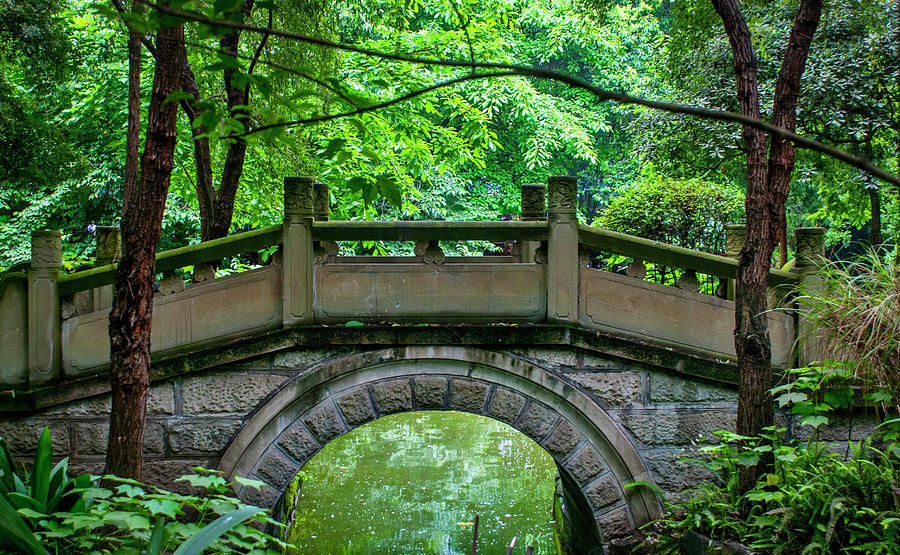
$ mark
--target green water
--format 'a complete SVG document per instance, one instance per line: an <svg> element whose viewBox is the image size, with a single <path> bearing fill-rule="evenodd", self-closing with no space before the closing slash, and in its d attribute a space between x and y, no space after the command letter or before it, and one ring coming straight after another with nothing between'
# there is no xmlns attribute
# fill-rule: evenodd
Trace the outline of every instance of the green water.
<svg viewBox="0 0 900 555"><path fill-rule="evenodd" d="M368 553L389 554L471 554L474 516L479 515L478 554L504 554L514 535L518 537L513 553L523 554L527 545L534 545L536 554L550 555L555 553L552 515L555 463L540 446L508 425L483 417L457 412L417 412L385 416L332 441L305 465L301 495L288 537L301 553L318 554Z"/></svg>

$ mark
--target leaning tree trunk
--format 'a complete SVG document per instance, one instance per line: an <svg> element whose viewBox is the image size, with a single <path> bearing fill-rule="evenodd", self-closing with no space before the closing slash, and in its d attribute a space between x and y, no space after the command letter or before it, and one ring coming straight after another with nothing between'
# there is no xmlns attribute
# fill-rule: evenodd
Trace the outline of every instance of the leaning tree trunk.
<svg viewBox="0 0 900 555"><path fill-rule="evenodd" d="M774 244L785 221L784 213L790 178L794 163L794 149L793 144L773 137L768 161L766 155L765 135L759 130L744 125L743 136L747 157L747 193L745 201L746 239L738 260L735 301L735 346L738 359L739 381L737 424L737 433L746 436L758 436L764 428L774 424L773 400L769 391L771 385L771 352L766 313L768 306L766 285ZM801 78L813 34L818 24L822 5L821 0L803 0L793 26L776 85L773 113L773 124L793 131ZM723 23L733 52L738 94L742 115L760 119L756 55L753 49L750 33L736 0L713 0L713 4ZM739 491L744 492L753 487L758 477L771 467L773 460L771 454L763 457L757 465L742 467L739 479Z"/></svg>
<svg viewBox="0 0 900 555"><path fill-rule="evenodd" d="M141 161L141 174L137 187L125 191L121 228L124 249L115 274L115 295L109 322L112 402L106 472L124 477L141 479L143 434L149 385L150 345L156 248L161 232L162 219L171 175L176 137L177 102L163 105L164 100L178 89L185 53L183 26L160 30L157 36L157 57L148 116L147 136Z"/></svg>

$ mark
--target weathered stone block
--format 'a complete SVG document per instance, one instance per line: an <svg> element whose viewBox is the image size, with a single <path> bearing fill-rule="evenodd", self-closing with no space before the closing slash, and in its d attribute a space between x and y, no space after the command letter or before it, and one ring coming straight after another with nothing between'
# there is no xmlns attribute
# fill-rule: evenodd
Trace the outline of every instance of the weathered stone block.
<svg viewBox="0 0 900 555"><path fill-rule="evenodd" d="M567 374L567 377L580 385L586 390L594 394L609 406L634 406L642 404L642 387L640 374L633 372L596 372L584 373L580 372Z"/></svg>
<svg viewBox="0 0 900 555"><path fill-rule="evenodd" d="M103 475L105 468L105 459L96 459L94 460L70 460L68 473L69 477L75 477L86 473L93 475Z"/></svg>
<svg viewBox="0 0 900 555"><path fill-rule="evenodd" d="M187 416L210 414L227 414L242 415L248 413L287 379L285 375L253 373L221 373L207 374L186 379L182 385L182 402L183 414Z"/></svg>
<svg viewBox="0 0 900 555"><path fill-rule="evenodd" d="M184 475L197 473L192 467L214 468L215 460L204 458L172 459L156 459L148 458L143 461L143 482L151 484L164 489L186 494L201 492L201 488L192 488L187 481L174 481Z"/></svg>
<svg viewBox="0 0 900 555"><path fill-rule="evenodd" d="M614 538L625 536L632 533L635 529L626 507L620 507L606 513L596 518L598 526L601 532L601 536L604 541L608 541Z"/></svg>
<svg viewBox="0 0 900 555"><path fill-rule="evenodd" d="M354 427L374 419L376 415L367 390L365 387L359 387L342 394L336 398L336 403L342 414L347 424Z"/></svg>
<svg viewBox="0 0 900 555"><path fill-rule="evenodd" d="M264 455L255 473L262 479L279 490L283 490L288 483L296 474L301 469L296 464L274 447L270 447Z"/></svg>
<svg viewBox="0 0 900 555"><path fill-rule="evenodd" d="M517 355L541 365L549 366L574 368L578 365L576 353L572 350L547 348L548 349L524 349L513 353Z"/></svg>
<svg viewBox="0 0 900 555"><path fill-rule="evenodd" d="M624 412L621 417L623 423L631 432L637 440L647 445L687 445L701 435L707 438L714 438L717 430L734 430L736 422L736 413L732 411L711 410L699 412L689 412L670 410L656 410L654 411L632 411Z"/></svg>
<svg viewBox="0 0 900 555"><path fill-rule="evenodd" d="M590 370L613 371L625 369L622 363L611 358L603 357L595 355L586 354L583 356L581 368Z"/></svg>
<svg viewBox="0 0 900 555"><path fill-rule="evenodd" d="M0 437L5 439L9 448L13 455L23 455L33 453L37 447L39 439L45 425L49 426L51 435L51 443L55 457L69 456L68 426L66 422L33 420L26 419L24 420L8 420L0 421Z"/></svg>
<svg viewBox="0 0 900 555"><path fill-rule="evenodd" d="M564 465L566 469L579 484L585 484L605 470L606 466L603 460L593 447L588 446L581 450Z"/></svg>
<svg viewBox="0 0 900 555"><path fill-rule="evenodd" d="M536 402L531 402L515 426L526 435L539 442L551 428L555 422L558 416L554 411Z"/></svg>
<svg viewBox="0 0 900 555"><path fill-rule="evenodd" d="M301 423L296 422L283 432L278 440L278 444L299 463L303 464L310 458L320 449L320 445Z"/></svg>
<svg viewBox="0 0 900 555"><path fill-rule="evenodd" d="M514 392L505 388L498 387L492 397L488 411L488 414L492 417L511 424L515 422L526 400L524 396Z"/></svg>
<svg viewBox="0 0 900 555"><path fill-rule="evenodd" d="M175 415L174 386L171 382L167 382L151 387L147 405L147 410L148 414L161 415Z"/></svg>
<svg viewBox="0 0 900 555"><path fill-rule="evenodd" d="M596 480L585 488L583 491L590 505L594 511L598 511L623 499L622 493L612 474L608 474Z"/></svg>
<svg viewBox="0 0 900 555"><path fill-rule="evenodd" d="M393 379L375 383L372 386L372 392L381 415L411 410L412 408L412 391L409 379Z"/></svg>
<svg viewBox="0 0 900 555"><path fill-rule="evenodd" d="M93 456L105 456L108 447L109 429L109 421L93 421L91 422L75 422L71 423L74 443L73 450L78 457ZM144 435L144 454L162 454L165 450L165 428L161 422L149 421L145 424Z"/></svg>
<svg viewBox="0 0 900 555"><path fill-rule="evenodd" d="M48 415L83 416L108 416L111 410L111 397L108 395L101 395L49 408L42 413Z"/></svg>
<svg viewBox="0 0 900 555"><path fill-rule="evenodd" d="M488 390L488 384L476 380L466 379L451 379L449 406L452 410L456 410L476 413L481 414L484 408L485 403Z"/></svg>
<svg viewBox="0 0 900 555"><path fill-rule="evenodd" d="M414 383L417 406L420 409L440 409L444 408L444 403L448 387L447 388L448 381L446 378L427 376L414 378Z"/></svg>
<svg viewBox="0 0 900 555"><path fill-rule="evenodd" d="M715 482L717 479L713 472L699 463L686 460L687 455L681 450L666 450L662 451L643 452L644 458L653 477L654 483L667 493L677 495L701 484ZM700 453L692 453L692 457L699 458Z"/></svg>
<svg viewBox="0 0 900 555"><path fill-rule="evenodd" d="M341 354L346 350L326 349L306 349L279 353L274 356L273 365L274 368L285 368L301 370L308 366L334 356Z"/></svg>
<svg viewBox="0 0 900 555"><path fill-rule="evenodd" d="M169 426L169 442L172 452L176 454L220 454L233 436L237 433L242 424L240 420L216 418L218 419L209 419L171 422Z"/></svg>
<svg viewBox="0 0 900 555"><path fill-rule="evenodd" d="M650 400L654 403L705 402L737 402L737 392L728 388L694 381L681 376L675 376L660 372L651 372L650 377Z"/></svg>
<svg viewBox="0 0 900 555"><path fill-rule="evenodd" d="M545 449L558 461L562 461L576 446L580 442L581 438L577 431L565 420L561 420L542 444Z"/></svg>
<svg viewBox="0 0 900 555"><path fill-rule="evenodd" d="M248 487L242 487L238 498L248 504L259 507L273 509L282 492L269 485L264 485L259 489Z"/></svg>
<svg viewBox="0 0 900 555"><path fill-rule="evenodd" d="M344 433L344 427L334 407L329 401L307 413L308 414L302 418L307 427L319 442L323 444L331 439Z"/></svg>

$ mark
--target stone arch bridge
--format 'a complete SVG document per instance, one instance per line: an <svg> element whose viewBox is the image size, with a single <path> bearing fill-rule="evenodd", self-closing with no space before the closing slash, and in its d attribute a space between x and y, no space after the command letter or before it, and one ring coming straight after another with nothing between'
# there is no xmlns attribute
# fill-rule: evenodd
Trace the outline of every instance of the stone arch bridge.
<svg viewBox="0 0 900 555"><path fill-rule="evenodd" d="M263 480L268 487L238 492L243 498L271 507L295 472L328 441L383 414L414 410L462 410L508 422L543 446L556 459L580 534L596 545L661 515L661 502L650 489L627 484L647 480L673 495L707 478L701 469L680 463L676 456L698 437L735 425L736 375L732 334L734 303L728 299L736 261L577 224L575 178L557 176L544 185L523 185L521 220L506 222L341 222L328 220L328 189L309 178L286 178L284 224L159 254L156 267L162 276L154 303L152 384L145 436L145 478L166 485L196 464ZM101 472L107 439L109 409L107 321L118 241L116 228L100 228L94 267L63 274L59 231L34 231L31 261L0 276L0 433L20 455L34 449L40 425L50 426L56 453L69 455L72 468ZM771 271L770 286L788 287L805 277L809 262L822 248L821 229L798 230L798 264L793 272ZM791 313L774 311L768 314L775 369L788 367L797 326ZM414 257L342 256L341 241L415 241ZM248 271L215 275L204 263L247 252L272 254L266 263ZM459 257L445 255L442 245L460 241L504 241L508 248L499 256ZM740 250L739 227L729 227L729 254ZM663 267L678 278L662 284L649 280ZM596 268L597 253L618 264Z"/></svg>

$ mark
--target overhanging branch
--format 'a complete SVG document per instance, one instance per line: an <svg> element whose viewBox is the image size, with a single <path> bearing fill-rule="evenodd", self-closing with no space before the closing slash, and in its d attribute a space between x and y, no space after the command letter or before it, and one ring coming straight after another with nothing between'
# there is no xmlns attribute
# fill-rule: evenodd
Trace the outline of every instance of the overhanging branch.
<svg viewBox="0 0 900 555"><path fill-rule="evenodd" d="M214 19L147 1L147 5L165 14L208 25L269 35L382 59L413 64L474 69L496 70L496 73L471 74L467 79L462 78L446 81L382 103L345 113L300 120L256 128L248 133L281 125L296 125L316 123L359 114L383 108L440 88L476 78L481 79L501 76L518 75L555 81L587 91L600 100L645 107L670 113L680 114L707 119L737 123L765 131L771 135L790 141L800 148L816 151L846 163L884 181L900 187L900 177L851 154L831 146L757 119L730 112L674 103L651 100L602 89L570 75L550 70L510 64L487 62L473 62L458 60L425 58L388 53L343 44L316 37L248 25L232 21Z"/></svg>

